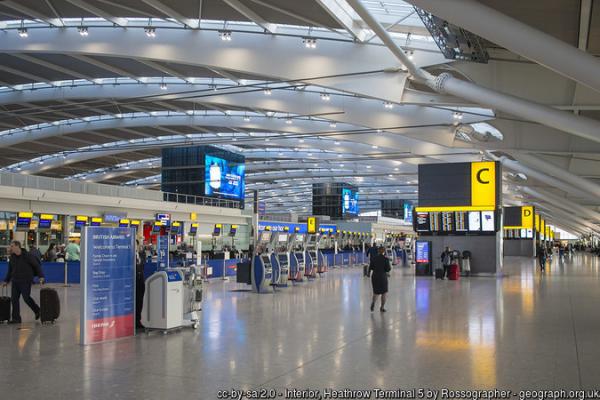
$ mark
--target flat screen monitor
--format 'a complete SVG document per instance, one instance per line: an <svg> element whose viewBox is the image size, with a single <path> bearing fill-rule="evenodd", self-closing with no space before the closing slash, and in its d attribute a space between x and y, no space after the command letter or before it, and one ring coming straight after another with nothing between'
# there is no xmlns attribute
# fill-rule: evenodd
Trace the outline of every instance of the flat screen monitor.
<svg viewBox="0 0 600 400"><path fill-rule="evenodd" d="M245 192L245 163L237 163L217 157L209 155L205 155L205 195L222 197L237 200L243 200Z"/></svg>
<svg viewBox="0 0 600 400"><path fill-rule="evenodd" d="M430 242L426 241L416 241L415 245L416 251L416 262L419 263L429 263L431 262L430 257Z"/></svg>
<svg viewBox="0 0 600 400"><path fill-rule="evenodd" d="M304 240L304 235L300 234L296 235L296 241L299 242L303 242Z"/></svg>
<svg viewBox="0 0 600 400"><path fill-rule="evenodd" d="M269 231L265 231L261 233L260 237L260 241L265 242L269 242L271 237L271 232Z"/></svg>
<svg viewBox="0 0 600 400"><path fill-rule="evenodd" d="M521 232L520 237L523 238L528 238L527 231L527 229L521 229Z"/></svg>
<svg viewBox="0 0 600 400"><path fill-rule="evenodd" d="M358 203L359 199L359 193L350 189L344 188L342 191L342 213L347 214L358 215L359 211L359 207Z"/></svg>
<svg viewBox="0 0 600 400"><path fill-rule="evenodd" d="M309 243L316 243L317 239L316 235L311 235L309 238Z"/></svg>
<svg viewBox="0 0 600 400"><path fill-rule="evenodd" d="M427 212L417 212L416 215L416 231L419 232L427 232L430 230L429 227L429 213Z"/></svg>
<svg viewBox="0 0 600 400"><path fill-rule="evenodd" d="M495 225L494 212L492 211L482 211L481 214L481 230L485 232L491 232L495 231Z"/></svg>
<svg viewBox="0 0 600 400"><path fill-rule="evenodd" d="M52 220L44 219L40 219L39 222L38 228L41 230L47 230L51 229Z"/></svg>
<svg viewBox="0 0 600 400"><path fill-rule="evenodd" d="M531 229L526 229L526 237L532 239L533 239L533 230Z"/></svg>
<svg viewBox="0 0 600 400"><path fill-rule="evenodd" d="M29 230L31 222L31 217L23 217L19 216L17 217L16 226L17 230Z"/></svg>
<svg viewBox="0 0 600 400"><path fill-rule="evenodd" d="M279 234L278 237L278 242L281 243L287 243L288 239L288 234Z"/></svg>
<svg viewBox="0 0 600 400"><path fill-rule="evenodd" d="M469 225L469 231L481 231L481 212L479 211L471 211L468 213Z"/></svg>
<svg viewBox="0 0 600 400"><path fill-rule="evenodd" d="M163 226L155 224L153 226L152 232L155 233L159 233L161 231L161 227Z"/></svg>

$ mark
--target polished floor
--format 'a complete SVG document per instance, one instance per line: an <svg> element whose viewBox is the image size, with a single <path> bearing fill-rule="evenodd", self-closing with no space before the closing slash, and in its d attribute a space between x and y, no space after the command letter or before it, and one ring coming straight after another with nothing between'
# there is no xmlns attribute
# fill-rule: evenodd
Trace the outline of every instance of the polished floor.
<svg viewBox="0 0 600 400"><path fill-rule="evenodd" d="M233 290L241 288L233 282L213 281L206 286L201 328L167 335L156 334L85 347L79 345L79 287L60 288L63 316L55 326L42 326L34 322L29 308L23 308L23 326L0 326L0 392L3 396L17 394L23 398L65 399L161 399L182 398L215 399L220 389L283 388L389 389L436 388L469 389L496 388L516 390L596 388L600 379L600 258L581 253L562 262L555 257L553 265L543 274L534 268L534 260L522 258L506 258L505 267L510 276L506 278L473 278L457 281L438 281L428 278L416 278L403 269L394 270L391 280L387 314L369 312L370 284L358 268L330 271L324 278L271 294L260 295Z"/></svg>

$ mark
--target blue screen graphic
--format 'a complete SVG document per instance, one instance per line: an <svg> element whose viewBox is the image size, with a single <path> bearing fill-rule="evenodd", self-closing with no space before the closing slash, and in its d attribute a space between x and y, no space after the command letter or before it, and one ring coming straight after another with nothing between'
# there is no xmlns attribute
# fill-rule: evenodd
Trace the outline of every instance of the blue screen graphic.
<svg viewBox="0 0 600 400"><path fill-rule="evenodd" d="M358 192L353 191L349 189L342 189L342 214L349 214L358 215L359 211L359 206L358 204L359 196Z"/></svg>
<svg viewBox="0 0 600 400"><path fill-rule="evenodd" d="M430 243L431 242L425 241L417 241L415 246L416 248L416 262L419 263L430 263L431 261L429 256L430 250L429 251Z"/></svg>
<svg viewBox="0 0 600 400"><path fill-rule="evenodd" d="M243 200L245 192L245 164L230 165L229 161L213 156L205 155L205 195L222 197L237 200Z"/></svg>
<svg viewBox="0 0 600 400"><path fill-rule="evenodd" d="M404 218L405 222L410 223L414 222L413 221L412 214L413 210L413 206L411 203L405 202L404 203Z"/></svg>

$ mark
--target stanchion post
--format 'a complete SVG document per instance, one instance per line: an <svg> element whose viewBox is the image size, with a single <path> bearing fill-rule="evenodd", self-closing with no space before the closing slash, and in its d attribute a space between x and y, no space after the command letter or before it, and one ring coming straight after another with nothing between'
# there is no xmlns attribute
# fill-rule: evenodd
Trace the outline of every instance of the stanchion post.
<svg viewBox="0 0 600 400"><path fill-rule="evenodd" d="M70 285L68 283L68 263L65 259L64 264L64 282L63 287L70 287Z"/></svg>

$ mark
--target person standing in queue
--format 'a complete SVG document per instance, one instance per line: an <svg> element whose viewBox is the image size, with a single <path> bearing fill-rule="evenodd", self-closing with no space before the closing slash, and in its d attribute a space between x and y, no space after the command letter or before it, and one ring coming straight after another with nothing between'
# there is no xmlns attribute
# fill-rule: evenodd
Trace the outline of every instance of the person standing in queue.
<svg viewBox="0 0 600 400"><path fill-rule="evenodd" d="M370 260L369 270L371 277L372 287L373 291L372 302L370 308L371 312L374 311L375 304L378 296L381 296L381 301L380 312L386 312L385 306L386 300L386 295L388 291L388 274L391 270L390 261L385 255L385 248L381 247L378 250L378 254Z"/></svg>
<svg viewBox="0 0 600 400"><path fill-rule="evenodd" d="M22 296L26 304L31 308L35 315L36 321L40 316L40 308L31 297L31 289L35 275L39 277L40 284L44 284L45 280L41 265L35 257L25 250L21 248L21 243L18 241L12 241L9 246L9 251L10 255L7 275L5 277L3 286L7 286L9 282L12 283L11 288L12 318L9 324L17 324L21 323L20 306L20 297Z"/></svg>
<svg viewBox="0 0 600 400"><path fill-rule="evenodd" d="M136 328L140 329L144 328L141 322L144 294L145 296L145 287L144 270L146 259L146 254L144 246L140 246L140 240L136 241L137 246L136 257L136 282L135 286L136 298Z"/></svg>
<svg viewBox="0 0 600 400"><path fill-rule="evenodd" d="M367 249L367 254L369 261L369 265L364 267L363 271L363 275L367 277L368 277L370 273L370 269L374 259L375 259L378 253L378 248L377 246L374 242L368 250Z"/></svg>
<svg viewBox="0 0 600 400"><path fill-rule="evenodd" d="M441 259L444 271L443 279L444 277L444 279L448 277L449 277L449 271L453 261L453 256L450 247L446 246L444 251L441 255Z"/></svg>
<svg viewBox="0 0 600 400"><path fill-rule="evenodd" d="M51 243L44 256L45 261L50 262L56 262L57 258L57 252L55 243Z"/></svg>

